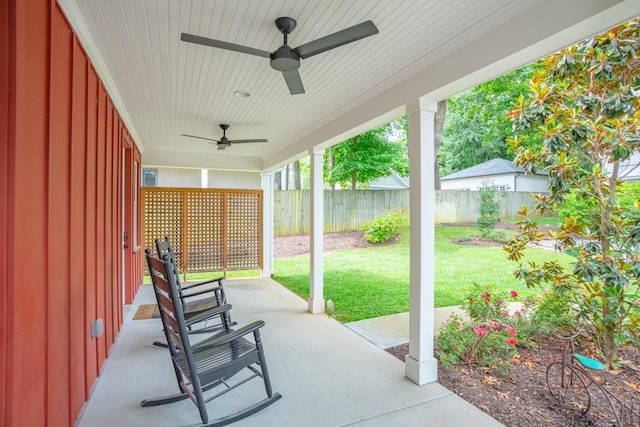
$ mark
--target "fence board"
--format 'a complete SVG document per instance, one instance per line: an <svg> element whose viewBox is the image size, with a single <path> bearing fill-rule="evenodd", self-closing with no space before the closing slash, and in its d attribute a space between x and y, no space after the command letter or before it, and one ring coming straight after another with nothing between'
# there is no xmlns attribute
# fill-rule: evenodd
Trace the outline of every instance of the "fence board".
<svg viewBox="0 0 640 427"><path fill-rule="evenodd" d="M409 217L409 190L324 190L324 231L328 233L357 230L365 222L394 210L399 210ZM274 236L301 235L310 233L309 214L310 210L310 190L290 190L288 191L276 191L274 195ZM479 192L471 191L440 190L436 192L435 223L476 222L479 197ZM530 211L534 211L535 201L528 192L501 192L500 196L501 208L501 219L517 219L517 212L525 205Z"/></svg>

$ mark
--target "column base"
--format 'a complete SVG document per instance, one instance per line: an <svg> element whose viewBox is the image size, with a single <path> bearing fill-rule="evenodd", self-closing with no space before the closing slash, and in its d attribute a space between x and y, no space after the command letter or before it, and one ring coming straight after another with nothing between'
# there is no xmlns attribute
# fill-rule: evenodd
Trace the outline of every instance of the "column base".
<svg viewBox="0 0 640 427"><path fill-rule="evenodd" d="M314 314L323 313L325 312L325 300L323 299L309 299L308 302L308 311Z"/></svg>
<svg viewBox="0 0 640 427"><path fill-rule="evenodd" d="M260 271L262 272L260 273L262 278L272 278L274 277L274 273L270 270L268 269L264 269Z"/></svg>
<svg viewBox="0 0 640 427"><path fill-rule="evenodd" d="M433 358L428 359L421 362L415 359L408 354L405 358L405 376L418 385L422 385L437 381L437 359Z"/></svg>

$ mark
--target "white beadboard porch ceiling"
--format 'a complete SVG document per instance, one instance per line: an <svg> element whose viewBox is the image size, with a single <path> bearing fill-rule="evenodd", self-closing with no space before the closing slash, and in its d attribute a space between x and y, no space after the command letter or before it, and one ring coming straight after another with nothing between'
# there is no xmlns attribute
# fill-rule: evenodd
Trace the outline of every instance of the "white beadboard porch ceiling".
<svg viewBox="0 0 640 427"><path fill-rule="evenodd" d="M268 170L319 146L329 145L403 114L405 104L422 96L439 100L639 14L640 0L269 0L58 0L86 49L143 154L143 165L184 166L244 170ZM273 21L280 16L294 17L299 24L289 37L289 45L294 47L370 19L380 29L378 34L301 61L300 71L306 94L290 95L281 73L272 69L267 58L182 42L179 35L184 32L269 51L277 50L283 40ZM179 136L189 134L218 139L222 134L219 123L231 124L226 136L232 139L268 138L268 143L234 145L221 152L206 141ZM248 99L234 96L235 91L250 92Z"/></svg>

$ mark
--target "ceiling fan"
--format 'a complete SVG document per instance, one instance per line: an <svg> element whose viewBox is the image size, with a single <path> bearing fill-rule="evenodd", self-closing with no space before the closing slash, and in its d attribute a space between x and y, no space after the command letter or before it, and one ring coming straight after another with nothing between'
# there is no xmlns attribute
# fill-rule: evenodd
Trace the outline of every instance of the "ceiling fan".
<svg viewBox="0 0 640 427"><path fill-rule="evenodd" d="M277 71L281 71L291 94L301 94L305 92L299 72L300 60L310 57L378 33L377 27L370 21L366 21L299 46L295 48L288 46L288 36L295 28L297 23L295 19L288 17L280 17L275 20L275 25L284 36L284 44L273 52L269 52L245 46L186 33L181 34L182 41L214 47L269 58L271 67Z"/></svg>
<svg viewBox="0 0 640 427"><path fill-rule="evenodd" d="M227 124L221 124L219 125L223 132L223 136L219 140L192 135L186 134L180 134L183 136L200 139L206 140L212 142L216 142L218 150L223 150L229 147L233 144L246 143L257 143L268 142L268 139L253 139L233 140L229 140L226 136L226 130L231 126Z"/></svg>

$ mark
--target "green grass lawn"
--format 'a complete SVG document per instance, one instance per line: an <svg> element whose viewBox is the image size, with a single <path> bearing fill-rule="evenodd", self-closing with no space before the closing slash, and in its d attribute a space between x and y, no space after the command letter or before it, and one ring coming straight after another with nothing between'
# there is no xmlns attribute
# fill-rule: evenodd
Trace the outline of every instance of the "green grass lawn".
<svg viewBox="0 0 640 427"><path fill-rule="evenodd" d="M324 295L326 300L333 299L337 318L341 323L409 311L409 237L408 230L401 234L396 244L367 248L337 250L324 253ZM516 280L513 273L517 265L507 260L505 251L500 247L482 247L457 245L450 242L453 238L478 234L477 228L463 227L436 227L435 306L440 307L460 304L474 283L491 285L498 291L508 293L513 288L524 296L533 296L539 292L530 290ZM275 260L275 274L274 279L303 298L309 298L309 254L294 257ZM558 258L569 264L570 257L541 249L527 249L527 260L542 262Z"/></svg>

